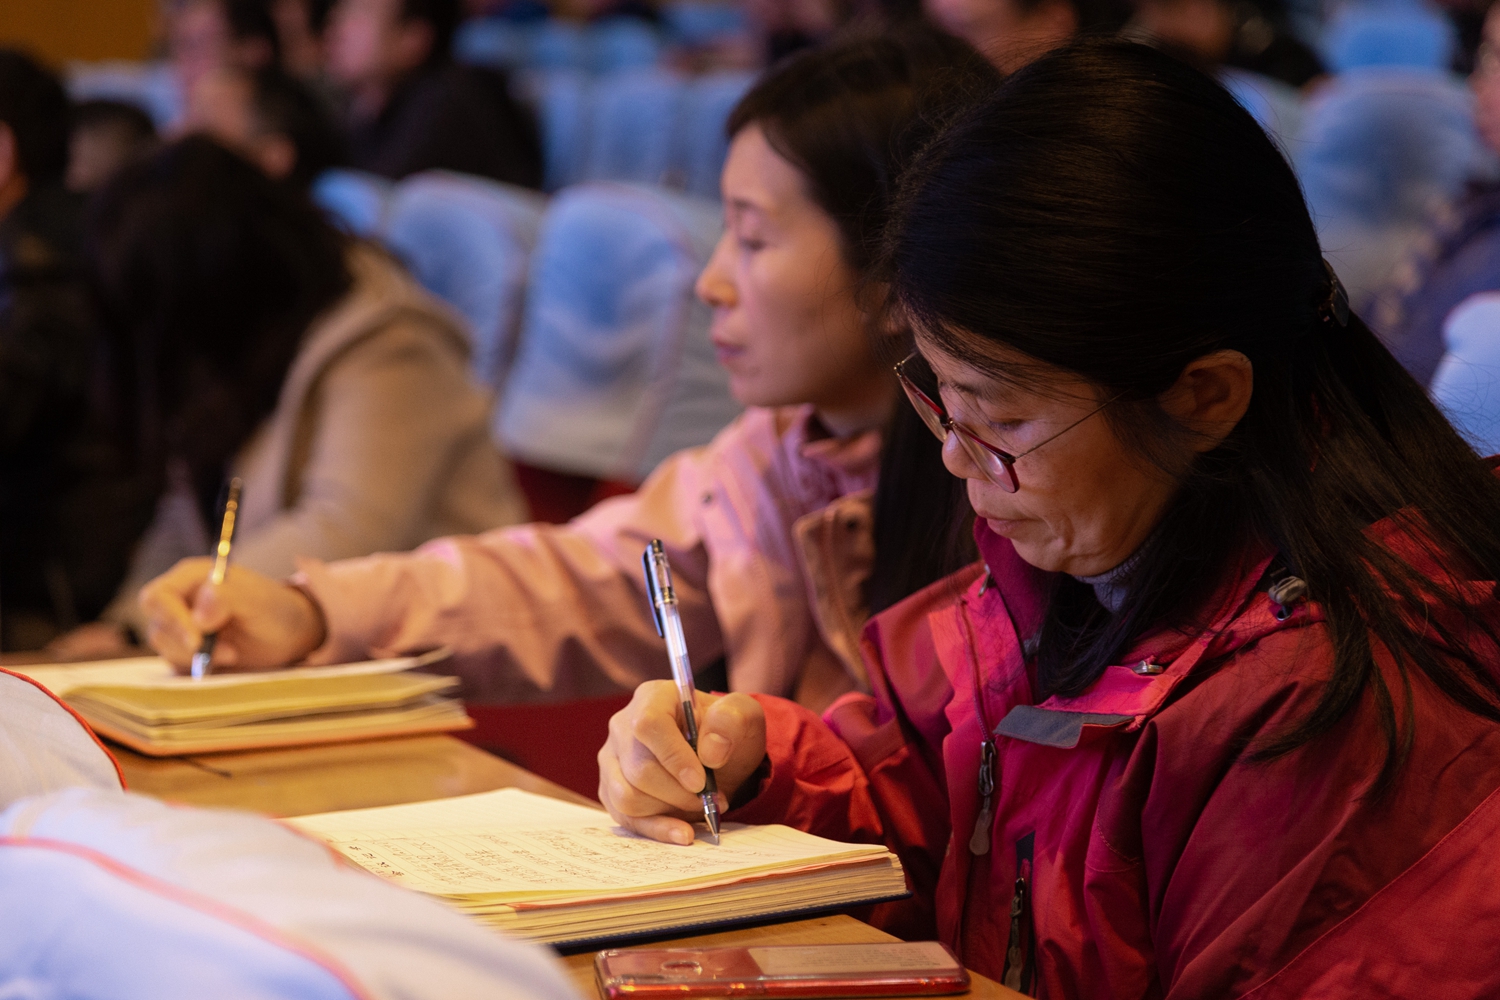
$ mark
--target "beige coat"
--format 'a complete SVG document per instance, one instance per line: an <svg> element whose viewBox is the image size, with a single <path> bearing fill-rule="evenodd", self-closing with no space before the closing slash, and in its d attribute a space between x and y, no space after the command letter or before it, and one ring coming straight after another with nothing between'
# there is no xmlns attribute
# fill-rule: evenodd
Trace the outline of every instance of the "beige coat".
<svg viewBox="0 0 1500 1000"><path fill-rule="evenodd" d="M291 574L298 556L332 559L409 549L437 536L473 533L526 520L528 512L509 465L492 444L488 432L491 396L469 379L467 338L460 319L422 290L395 263L374 248L359 246L349 254L355 287L336 306L314 322L288 372L276 408L237 457L234 470L245 482L233 562L276 578ZM185 489L173 488L160 502L155 520L138 547L131 573L106 618L133 621L135 591L180 558L208 553L209 533Z"/></svg>

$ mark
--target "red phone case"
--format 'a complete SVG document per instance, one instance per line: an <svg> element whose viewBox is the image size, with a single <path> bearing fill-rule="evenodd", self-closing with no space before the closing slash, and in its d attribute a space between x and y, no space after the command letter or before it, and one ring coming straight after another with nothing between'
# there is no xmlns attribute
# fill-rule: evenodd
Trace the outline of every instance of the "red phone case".
<svg viewBox="0 0 1500 1000"><path fill-rule="evenodd" d="M966 991L971 983L967 971L946 947L937 942L893 942L812 946L778 946L693 949L643 949L599 951L594 961L601 992L611 1000L653 1000L657 998L731 997L844 998L951 994Z"/></svg>

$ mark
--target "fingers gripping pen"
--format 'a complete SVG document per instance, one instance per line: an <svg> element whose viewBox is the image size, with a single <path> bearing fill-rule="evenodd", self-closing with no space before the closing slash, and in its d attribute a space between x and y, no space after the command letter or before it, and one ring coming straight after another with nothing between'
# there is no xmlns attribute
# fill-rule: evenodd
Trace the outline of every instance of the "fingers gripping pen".
<svg viewBox="0 0 1500 1000"><path fill-rule="evenodd" d="M661 540L656 539L646 548L642 558L648 594L657 631L665 639L673 677L678 687L683 709L685 735L690 746L697 750L697 729L693 706L694 678L672 581L670 567ZM703 805L705 819L714 845L720 842L720 826L716 796L717 788L714 772L705 767L705 784L700 794Z"/></svg>

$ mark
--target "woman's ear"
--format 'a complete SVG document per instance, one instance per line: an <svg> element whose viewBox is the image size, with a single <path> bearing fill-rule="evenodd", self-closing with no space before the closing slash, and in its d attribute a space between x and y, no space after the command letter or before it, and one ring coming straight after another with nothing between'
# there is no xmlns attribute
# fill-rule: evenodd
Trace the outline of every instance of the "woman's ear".
<svg viewBox="0 0 1500 1000"><path fill-rule="evenodd" d="M1194 434L1193 450L1206 453L1218 446L1232 431L1247 411L1253 392L1253 364L1243 353L1233 350L1219 350L1188 363L1172 387L1159 397L1160 405L1171 418Z"/></svg>

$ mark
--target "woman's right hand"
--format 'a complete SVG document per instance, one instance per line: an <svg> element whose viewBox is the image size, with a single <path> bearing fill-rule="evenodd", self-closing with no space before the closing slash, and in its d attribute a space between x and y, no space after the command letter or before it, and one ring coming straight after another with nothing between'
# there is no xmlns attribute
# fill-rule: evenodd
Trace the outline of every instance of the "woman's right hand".
<svg viewBox="0 0 1500 1000"><path fill-rule="evenodd" d="M598 755L600 774L599 799L619 824L651 839L686 845L694 840L693 820L702 820L701 792L705 766L714 768L722 812L741 786L757 769L766 755L765 715L758 701L741 692L724 695L696 694L694 708L699 734L697 754L683 737L680 694L674 682L658 680L639 685L630 704L611 718L608 740Z"/></svg>
<svg viewBox="0 0 1500 1000"><path fill-rule="evenodd" d="M208 558L185 559L143 587L138 600L146 618L146 641L178 669L186 669L208 632L218 632L213 658L216 667L246 670L272 669L297 662L322 645L327 635L322 611L305 592L242 567L230 566L223 583L217 587L208 582L213 562Z"/></svg>

